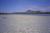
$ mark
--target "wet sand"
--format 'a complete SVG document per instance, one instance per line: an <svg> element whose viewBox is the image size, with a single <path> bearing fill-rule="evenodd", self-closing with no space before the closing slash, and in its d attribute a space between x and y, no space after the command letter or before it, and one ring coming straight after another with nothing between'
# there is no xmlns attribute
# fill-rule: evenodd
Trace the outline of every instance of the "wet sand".
<svg viewBox="0 0 50 33"><path fill-rule="evenodd" d="M50 16L42 16L30 15L0 15L0 32L3 33L47 33L48 31L48 23L50 20L49 21L50 17Z"/></svg>

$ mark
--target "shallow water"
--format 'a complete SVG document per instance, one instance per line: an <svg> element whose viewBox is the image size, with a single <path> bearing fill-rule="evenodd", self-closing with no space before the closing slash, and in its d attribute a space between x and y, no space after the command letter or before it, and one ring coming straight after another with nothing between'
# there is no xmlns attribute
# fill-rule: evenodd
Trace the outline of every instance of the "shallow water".
<svg viewBox="0 0 50 33"><path fill-rule="evenodd" d="M22 14L24 15L17 14L19 15L12 14L14 15L0 15L0 33L50 33L50 15L42 14L44 15L40 14L42 15L26 15Z"/></svg>

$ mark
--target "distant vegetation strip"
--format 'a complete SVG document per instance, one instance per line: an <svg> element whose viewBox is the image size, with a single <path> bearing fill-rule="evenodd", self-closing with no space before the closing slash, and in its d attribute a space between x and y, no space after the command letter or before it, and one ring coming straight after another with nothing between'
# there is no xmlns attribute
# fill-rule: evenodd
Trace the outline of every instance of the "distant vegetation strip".
<svg viewBox="0 0 50 33"><path fill-rule="evenodd" d="M1 14L50 14L50 12L33 12L29 13L23 12L18 12L14 13L0 13Z"/></svg>

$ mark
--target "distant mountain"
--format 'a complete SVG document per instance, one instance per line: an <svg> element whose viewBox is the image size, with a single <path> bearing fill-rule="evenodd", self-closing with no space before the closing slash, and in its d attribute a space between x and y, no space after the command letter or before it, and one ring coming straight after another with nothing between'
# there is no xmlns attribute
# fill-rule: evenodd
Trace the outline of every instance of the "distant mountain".
<svg viewBox="0 0 50 33"><path fill-rule="evenodd" d="M19 12L7 13L0 13L1 14L50 14L50 12L44 12L38 11L28 10L25 12Z"/></svg>

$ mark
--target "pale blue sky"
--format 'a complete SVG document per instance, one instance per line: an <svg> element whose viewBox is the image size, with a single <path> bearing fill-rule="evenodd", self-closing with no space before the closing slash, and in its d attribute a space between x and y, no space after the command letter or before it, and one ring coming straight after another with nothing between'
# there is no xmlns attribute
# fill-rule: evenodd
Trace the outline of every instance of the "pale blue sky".
<svg viewBox="0 0 50 33"><path fill-rule="evenodd" d="M29 10L34 10L34 11L38 10L43 11L50 11L50 0L0 0L0 12L26 12L24 11L31 9Z"/></svg>

